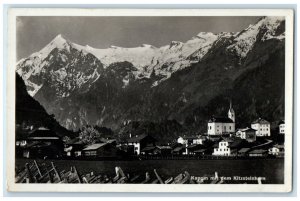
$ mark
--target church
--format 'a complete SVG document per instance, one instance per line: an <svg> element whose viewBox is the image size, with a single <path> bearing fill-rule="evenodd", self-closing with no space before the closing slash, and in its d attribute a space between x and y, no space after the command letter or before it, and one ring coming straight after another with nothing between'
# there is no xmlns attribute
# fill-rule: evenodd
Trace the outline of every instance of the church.
<svg viewBox="0 0 300 201"><path fill-rule="evenodd" d="M235 131L235 113L232 107L232 103L230 101L230 106L227 117L212 117L208 122L208 130L207 134L210 135L221 135L225 134L234 133Z"/></svg>

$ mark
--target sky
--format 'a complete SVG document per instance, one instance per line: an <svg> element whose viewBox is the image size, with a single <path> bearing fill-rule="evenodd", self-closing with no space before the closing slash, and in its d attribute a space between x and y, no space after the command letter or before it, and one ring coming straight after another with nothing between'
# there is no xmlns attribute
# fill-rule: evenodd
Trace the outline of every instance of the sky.
<svg viewBox="0 0 300 201"><path fill-rule="evenodd" d="M184 42L195 36L200 32L211 32L215 33L224 32L237 32L247 28L249 24L253 24L260 18L256 16L246 17L201 17L148 17L62 17L26 16L26 17L17 17L17 60L27 57L31 54L40 50L59 34L61 34L67 39L75 43L82 45L88 45L97 48L107 48L113 45L123 47L135 47L144 44L149 44L158 47L169 44L172 41L179 41Z"/></svg>

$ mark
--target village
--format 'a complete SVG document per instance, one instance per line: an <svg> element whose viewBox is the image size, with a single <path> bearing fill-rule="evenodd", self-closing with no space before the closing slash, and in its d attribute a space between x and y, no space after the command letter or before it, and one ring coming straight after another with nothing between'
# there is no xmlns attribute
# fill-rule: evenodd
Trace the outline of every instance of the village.
<svg viewBox="0 0 300 201"><path fill-rule="evenodd" d="M213 117L207 121L207 133L197 135L185 136L180 136L172 142L166 144L162 144L156 139L146 133L141 135L133 136L129 135L127 139L122 141L116 139L106 138L98 139L96 143L90 144L83 143L80 139L80 137L76 137L66 142L52 131L48 128L42 127L32 130L26 138L22 138L16 139L16 156L23 158L39 158L43 159L50 158L68 159L89 160L107 160L146 159L183 159L187 158L204 159L244 158L271 157L284 157L284 140L280 141L271 139L271 131L270 122L261 118L254 120L249 127L243 128L236 128L236 116L231 103L226 117ZM284 138L285 130L285 124L282 119L278 124L276 134Z"/></svg>

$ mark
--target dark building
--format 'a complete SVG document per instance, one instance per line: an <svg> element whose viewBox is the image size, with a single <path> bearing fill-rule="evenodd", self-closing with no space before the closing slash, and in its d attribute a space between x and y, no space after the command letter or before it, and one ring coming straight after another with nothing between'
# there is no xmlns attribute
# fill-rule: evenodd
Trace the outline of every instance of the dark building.
<svg viewBox="0 0 300 201"><path fill-rule="evenodd" d="M249 142L252 143L250 142L255 142L256 140L256 130L251 128L250 128L246 127L248 128L244 128L238 129L237 133L236 131L236 136L242 139L244 139Z"/></svg>
<svg viewBox="0 0 300 201"><path fill-rule="evenodd" d="M62 156L63 156L64 148L63 142L61 138L55 134L52 130L45 128L41 128L37 129L30 133L26 140L26 144L23 148L23 157L30 158L58 158Z"/></svg>
<svg viewBox="0 0 300 201"><path fill-rule="evenodd" d="M114 145L110 143L97 143L88 146L82 150L82 153L83 157L92 158L111 158L117 157L118 153L118 150L115 145Z"/></svg>
<svg viewBox="0 0 300 201"><path fill-rule="evenodd" d="M184 145L180 144L176 144L178 145L173 146L173 152L172 150L173 155L181 155L185 152L185 148L186 149Z"/></svg>
<svg viewBox="0 0 300 201"><path fill-rule="evenodd" d="M268 150L259 149L255 149L257 150L254 150L250 152L249 151L249 156L252 157L266 157L268 154Z"/></svg>
<svg viewBox="0 0 300 201"><path fill-rule="evenodd" d="M154 154L156 155L167 156L172 154L172 148L169 146L156 146L154 150Z"/></svg>
<svg viewBox="0 0 300 201"><path fill-rule="evenodd" d="M65 150L64 148L67 157L81 157L82 155L82 150L85 148L86 144L82 143L78 137L73 139L72 139L69 141L65 143Z"/></svg>
<svg viewBox="0 0 300 201"><path fill-rule="evenodd" d="M238 156L243 157L249 156L248 155L250 151L250 148L241 148L238 152Z"/></svg>
<svg viewBox="0 0 300 201"><path fill-rule="evenodd" d="M141 154L141 150L145 149L147 147L155 147L155 144L157 140L151 136L147 134L143 134L138 136L130 138L127 141L127 145L133 145L134 147L134 154L137 155Z"/></svg>

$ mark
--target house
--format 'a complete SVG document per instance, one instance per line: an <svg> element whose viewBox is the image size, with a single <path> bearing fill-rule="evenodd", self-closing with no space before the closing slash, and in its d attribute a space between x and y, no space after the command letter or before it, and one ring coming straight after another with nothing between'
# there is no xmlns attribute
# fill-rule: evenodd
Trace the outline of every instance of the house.
<svg viewBox="0 0 300 201"><path fill-rule="evenodd" d="M30 130L23 130L23 126L22 128L21 126L17 124L16 127L15 133L16 133L15 137L16 147L22 147L26 145L27 144L27 140L26 142L28 136L30 132L33 132Z"/></svg>
<svg viewBox="0 0 300 201"><path fill-rule="evenodd" d="M173 155L181 155L186 151L186 147L185 146L180 144L181 145L174 146L173 148L173 152L172 150Z"/></svg>
<svg viewBox="0 0 300 201"><path fill-rule="evenodd" d="M233 156L237 155L237 150L238 150L245 146L246 143L245 140L235 137L222 137L222 140L218 142L215 142L214 146L213 144L213 151L212 155L223 156Z"/></svg>
<svg viewBox="0 0 300 201"><path fill-rule="evenodd" d="M261 118L258 119L251 123L251 128L256 130L256 136L262 137L266 136L270 136L271 134L270 127L270 123L268 121Z"/></svg>
<svg viewBox="0 0 300 201"><path fill-rule="evenodd" d="M257 150L253 150L249 152L249 157L266 157L268 154L268 150L260 149L255 149Z"/></svg>
<svg viewBox="0 0 300 201"><path fill-rule="evenodd" d="M65 143L65 147L64 151L66 152L66 156L69 157L81 157L82 155L82 151L86 145L87 144L85 144L77 137L76 137Z"/></svg>
<svg viewBox="0 0 300 201"><path fill-rule="evenodd" d="M207 134L210 135L221 135L235 132L235 113L232 107L232 105L230 101L230 106L227 117L212 117L208 122L208 130Z"/></svg>
<svg viewBox="0 0 300 201"><path fill-rule="evenodd" d="M215 147L213 152L212 155L217 156L229 156L236 155L236 149L230 147L230 142L228 141L223 140L219 142L217 147Z"/></svg>
<svg viewBox="0 0 300 201"><path fill-rule="evenodd" d="M116 146L120 151L124 153L124 155L129 156L134 155L134 146L132 145L128 145L127 142L122 142L120 143Z"/></svg>
<svg viewBox="0 0 300 201"><path fill-rule="evenodd" d="M39 156L39 144L42 145L40 142L28 142L30 143L26 143L26 145L22 147L21 152L20 150L21 154L20 155L25 158L38 158Z"/></svg>
<svg viewBox="0 0 300 201"><path fill-rule="evenodd" d="M203 149L194 150L194 154L198 156L203 156L209 153L207 149L203 148Z"/></svg>
<svg viewBox="0 0 300 201"><path fill-rule="evenodd" d="M285 134L285 121L283 120L282 119L279 123L279 134Z"/></svg>
<svg viewBox="0 0 300 201"><path fill-rule="evenodd" d="M20 139L22 138L18 138L17 140L16 138L16 146L18 147L22 147L26 146L27 143L26 138Z"/></svg>
<svg viewBox="0 0 300 201"><path fill-rule="evenodd" d="M127 141L127 145L133 145L134 147L134 153L135 155L139 155L141 154L141 150L145 148L146 147L155 147L155 144L157 140L151 136L147 134L142 134L128 139Z"/></svg>
<svg viewBox="0 0 300 201"><path fill-rule="evenodd" d="M242 139L244 139L249 142L255 142L256 140L256 130L251 128L247 128L249 127L246 128L238 129L236 133L236 136Z"/></svg>
<svg viewBox="0 0 300 201"><path fill-rule="evenodd" d="M154 146L147 146L143 148L140 152L141 155L153 155L154 154L154 150L157 148Z"/></svg>
<svg viewBox="0 0 300 201"><path fill-rule="evenodd" d="M197 151L201 149L203 149L204 146L203 146L199 144L194 144L190 145L186 147L186 152L183 154L190 155L196 155L195 151Z"/></svg>
<svg viewBox="0 0 300 201"><path fill-rule="evenodd" d="M183 152L183 154L191 154L191 152L189 152L188 147L192 145L200 145L205 144L203 143L207 140L205 136L200 136L200 135L198 136L188 136L180 137L177 139L177 143L180 144L182 144L185 149Z"/></svg>
<svg viewBox="0 0 300 201"><path fill-rule="evenodd" d="M47 128L41 127L37 129L32 131L29 135L26 140L26 145L23 146L23 155L27 158L57 158L62 156L64 152L64 147L62 139L58 136L51 130Z"/></svg>
<svg viewBox="0 0 300 201"><path fill-rule="evenodd" d="M118 153L118 149L113 144L107 143L97 143L90 145L85 148L82 150L82 154L84 157L93 158L101 158L112 157L116 157Z"/></svg>
<svg viewBox="0 0 300 201"><path fill-rule="evenodd" d="M180 137L177 139L177 143L185 145L198 144L203 144L206 139L204 136L183 136L185 137Z"/></svg>
<svg viewBox="0 0 300 201"><path fill-rule="evenodd" d="M284 156L284 145L277 145L279 144L275 145L268 150L269 154L272 155L282 157Z"/></svg>
<svg viewBox="0 0 300 201"><path fill-rule="evenodd" d="M248 156L248 152L249 153L251 149L249 148L240 148L242 149L238 150L238 154L237 152L238 156L243 157Z"/></svg>
<svg viewBox="0 0 300 201"><path fill-rule="evenodd" d="M153 153L156 155L158 155L167 156L172 154L172 149L171 147L167 145L168 146L156 146Z"/></svg>

